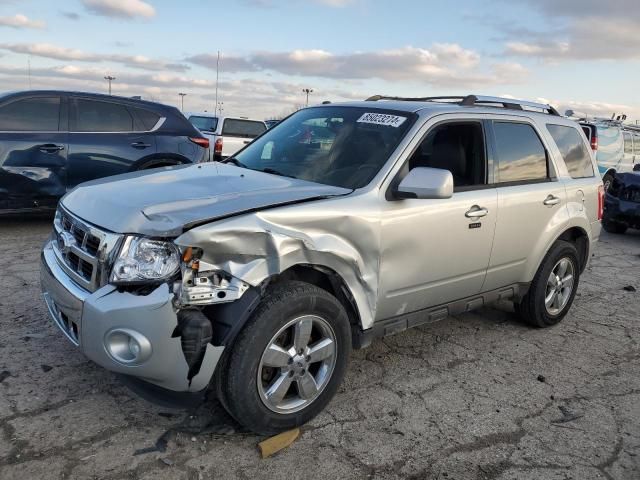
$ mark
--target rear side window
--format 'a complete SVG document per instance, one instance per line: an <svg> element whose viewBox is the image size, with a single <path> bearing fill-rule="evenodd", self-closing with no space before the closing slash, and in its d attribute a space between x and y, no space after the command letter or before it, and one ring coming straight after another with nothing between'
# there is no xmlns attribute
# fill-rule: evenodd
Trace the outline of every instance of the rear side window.
<svg viewBox="0 0 640 480"><path fill-rule="evenodd" d="M544 147L533 127L527 124L508 122L493 122L496 145L497 167L497 174L496 183L503 183L544 180L548 179L548 170L546 152Z"/></svg>
<svg viewBox="0 0 640 480"><path fill-rule="evenodd" d="M38 98L29 98L15 101L0 108L0 131L58 131L59 127L60 107L60 97L40 97Z"/></svg>
<svg viewBox="0 0 640 480"><path fill-rule="evenodd" d="M578 131L572 127L548 124L547 128L559 149L569 172L572 178L580 178L593 177L594 173L591 159L584 143Z"/></svg>
<svg viewBox="0 0 640 480"><path fill-rule="evenodd" d="M627 154L633 154L633 143L631 134L627 133L624 133L624 153Z"/></svg>
<svg viewBox="0 0 640 480"><path fill-rule="evenodd" d="M215 132L218 127L218 119L215 117L200 117L196 115L192 115L188 118L192 125L202 132Z"/></svg>
<svg viewBox="0 0 640 480"><path fill-rule="evenodd" d="M76 104L77 110L75 130L79 132L124 132L133 131L133 118L125 106L117 103L80 99L77 99Z"/></svg>
<svg viewBox="0 0 640 480"><path fill-rule="evenodd" d="M157 123L161 116L156 113L145 109L137 108L133 108L135 114L145 130L151 130Z"/></svg>
<svg viewBox="0 0 640 480"><path fill-rule="evenodd" d="M262 134L266 130L266 126L263 123L254 121L237 119L225 119L222 130L222 135L243 137L248 138L254 138Z"/></svg>

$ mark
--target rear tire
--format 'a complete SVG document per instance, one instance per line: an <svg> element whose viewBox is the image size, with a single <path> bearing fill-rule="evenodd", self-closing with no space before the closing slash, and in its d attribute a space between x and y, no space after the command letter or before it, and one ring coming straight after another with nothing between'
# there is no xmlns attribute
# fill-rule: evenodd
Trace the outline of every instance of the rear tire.
<svg viewBox="0 0 640 480"><path fill-rule="evenodd" d="M624 234L627 230L628 227L626 225L608 220L602 220L602 226L605 231L609 233L616 234Z"/></svg>
<svg viewBox="0 0 640 480"><path fill-rule="evenodd" d="M221 402L233 417L246 428L260 434L272 434L299 426L309 421L322 411L336 393L346 370L351 348L351 331L347 314L341 303L326 291L313 285L297 281L275 285L266 295L233 344L216 379L216 390L221 397Z"/></svg>
<svg viewBox="0 0 640 480"><path fill-rule="evenodd" d="M580 266L578 253L576 248L573 244L563 241L557 241L548 252L535 275L528 292L518 304L514 305L516 313L528 324L538 327L548 327L559 323L568 312L573 302L579 284Z"/></svg>

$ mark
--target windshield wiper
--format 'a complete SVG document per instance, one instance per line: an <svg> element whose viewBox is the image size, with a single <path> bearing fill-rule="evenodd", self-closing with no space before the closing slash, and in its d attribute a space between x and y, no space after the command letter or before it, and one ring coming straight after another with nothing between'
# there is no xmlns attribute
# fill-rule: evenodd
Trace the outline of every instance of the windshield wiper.
<svg viewBox="0 0 640 480"><path fill-rule="evenodd" d="M286 174L285 174L275 169L267 167L261 170L259 170L265 173L292 178L294 179L298 178L292 175Z"/></svg>
<svg viewBox="0 0 640 480"><path fill-rule="evenodd" d="M247 166L235 158L236 157L230 156L232 157L227 157L227 158L220 161L220 163L231 163L239 167L244 168L248 168Z"/></svg>

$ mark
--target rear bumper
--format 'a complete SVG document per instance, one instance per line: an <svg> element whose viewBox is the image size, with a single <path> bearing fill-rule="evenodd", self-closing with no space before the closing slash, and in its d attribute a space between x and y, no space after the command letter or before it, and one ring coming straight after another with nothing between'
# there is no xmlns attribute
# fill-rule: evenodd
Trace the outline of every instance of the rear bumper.
<svg viewBox="0 0 640 480"><path fill-rule="evenodd" d="M181 392L197 392L208 386L224 348L208 344L200 370L189 383L187 377L189 369L182 350L180 337L172 337L177 325L177 313L172 304L173 295L164 283L146 296L120 291L108 285L92 293L78 286L67 276L59 266L49 240L44 248L41 257L41 282L44 298L53 321L66 337L90 359L104 368L122 374L132 376L170 391ZM149 354L145 360L138 364L125 364L113 357L106 345L112 331L123 329L141 335L148 341Z"/></svg>

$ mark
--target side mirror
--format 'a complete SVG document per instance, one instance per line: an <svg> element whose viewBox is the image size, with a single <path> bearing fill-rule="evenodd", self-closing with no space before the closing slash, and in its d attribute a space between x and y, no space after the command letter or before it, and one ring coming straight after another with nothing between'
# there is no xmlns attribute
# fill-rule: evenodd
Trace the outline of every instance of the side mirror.
<svg viewBox="0 0 640 480"><path fill-rule="evenodd" d="M640 163L634 165L633 170L635 172L640 172Z"/></svg>
<svg viewBox="0 0 640 480"><path fill-rule="evenodd" d="M400 183L396 189L395 194L396 198L439 199L452 198L454 185L452 173L448 170L424 167L417 167L409 171L409 172Z"/></svg>

